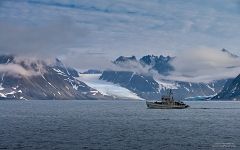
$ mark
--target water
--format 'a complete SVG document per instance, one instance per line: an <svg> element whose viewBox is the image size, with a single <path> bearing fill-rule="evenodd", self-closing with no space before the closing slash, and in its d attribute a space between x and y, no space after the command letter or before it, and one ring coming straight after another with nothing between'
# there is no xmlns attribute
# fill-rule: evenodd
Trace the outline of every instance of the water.
<svg viewBox="0 0 240 150"><path fill-rule="evenodd" d="M178 150L207 149L240 149L240 102L187 102L192 108L180 110L159 110L147 109L144 101L0 101L0 149L71 149L101 149L105 150L126 149L144 149L174 149Z"/></svg>

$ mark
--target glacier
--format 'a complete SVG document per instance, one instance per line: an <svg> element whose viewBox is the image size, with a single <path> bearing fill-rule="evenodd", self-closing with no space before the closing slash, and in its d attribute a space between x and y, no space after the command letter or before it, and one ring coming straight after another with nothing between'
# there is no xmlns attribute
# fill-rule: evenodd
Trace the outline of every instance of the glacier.
<svg viewBox="0 0 240 150"><path fill-rule="evenodd" d="M109 82L102 80L99 79L101 75L102 74L79 74L79 77L76 77L76 79L83 82L89 86L97 90L102 94L105 95L112 96L119 99L128 99L139 100L143 100L143 99L136 95L136 94L125 88L120 86L120 85Z"/></svg>

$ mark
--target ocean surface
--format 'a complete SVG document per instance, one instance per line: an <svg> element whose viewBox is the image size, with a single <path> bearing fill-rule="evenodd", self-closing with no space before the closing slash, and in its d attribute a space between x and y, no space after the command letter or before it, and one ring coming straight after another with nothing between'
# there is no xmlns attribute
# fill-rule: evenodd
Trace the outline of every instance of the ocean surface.
<svg viewBox="0 0 240 150"><path fill-rule="evenodd" d="M176 110L167 110L147 109L144 101L93 101L87 100L85 101L0 101L0 149L25 149L23 150L41 149L45 150L52 149L63 150L67 149L106 150L129 150L133 149L138 150L169 150L177 150L214 149L218 150L225 149L240 149L240 102L185 102L190 105L190 109Z"/></svg>

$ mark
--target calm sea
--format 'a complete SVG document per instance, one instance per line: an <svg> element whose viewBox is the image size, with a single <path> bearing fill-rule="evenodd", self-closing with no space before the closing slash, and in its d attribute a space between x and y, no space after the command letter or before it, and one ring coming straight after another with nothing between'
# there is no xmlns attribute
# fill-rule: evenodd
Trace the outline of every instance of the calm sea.
<svg viewBox="0 0 240 150"><path fill-rule="evenodd" d="M52 149L60 149L113 150L117 149L122 150L129 150L133 149L140 150L177 149L175 150L216 149L240 149L240 102L185 102L191 106L189 109L177 110L159 110L147 109L144 101L87 101L0 101L0 149L41 149L45 150Z"/></svg>

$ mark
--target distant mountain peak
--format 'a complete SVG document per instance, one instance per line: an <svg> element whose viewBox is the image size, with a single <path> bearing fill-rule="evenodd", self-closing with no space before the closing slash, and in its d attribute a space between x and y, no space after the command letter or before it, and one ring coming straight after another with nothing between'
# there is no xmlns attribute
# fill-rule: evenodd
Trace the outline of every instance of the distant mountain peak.
<svg viewBox="0 0 240 150"><path fill-rule="evenodd" d="M137 60L135 56L125 57L126 56L121 56L117 58L113 63L115 64L129 62L137 62Z"/></svg>
<svg viewBox="0 0 240 150"><path fill-rule="evenodd" d="M173 71L174 69L174 68L170 63L174 58L174 57L159 55L161 56L149 55L145 55L147 56L143 56L140 60L140 63L144 66L149 65L147 66L151 66L152 69L157 70L159 74L166 75L168 75L170 71Z"/></svg>
<svg viewBox="0 0 240 150"><path fill-rule="evenodd" d="M149 55L145 55L147 56L143 56L140 60L140 62L148 65L155 63L157 61L158 62L167 63L173 59L173 57L160 55L161 56Z"/></svg>
<svg viewBox="0 0 240 150"><path fill-rule="evenodd" d="M220 92L214 97L212 98L215 99L231 100L233 99L238 100L240 99L240 74L234 79L232 79L228 80L228 81L225 85L221 92Z"/></svg>
<svg viewBox="0 0 240 150"><path fill-rule="evenodd" d="M39 60L31 60L25 59L19 58L21 59L16 58L15 60L9 59L13 57L0 56L0 60L5 68L1 70L0 75L0 100L5 99L15 99L22 100L20 99L35 100L39 100L43 99L50 100L56 99L66 100L75 99L79 100L84 99L114 99L110 96L106 96L102 94L98 91L90 87L77 79L79 73L74 69L70 67L66 67L59 59L56 59L56 63L59 63L63 66L58 66L55 64L48 64L43 61ZM12 60L11 62L8 61Z"/></svg>
<svg viewBox="0 0 240 150"><path fill-rule="evenodd" d="M12 62L14 59L14 55L0 55L0 64L6 64Z"/></svg>
<svg viewBox="0 0 240 150"><path fill-rule="evenodd" d="M239 58L239 56L235 54L232 53L224 48L221 50L221 51L227 54L231 57L235 58Z"/></svg>
<svg viewBox="0 0 240 150"><path fill-rule="evenodd" d="M55 64L56 69L57 68L68 75L74 76L75 77L79 77L79 75L78 71L71 67L65 65L60 59L56 58L55 61L56 61Z"/></svg>
<svg viewBox="0 0 240 150"><path fill-rule="evenodd" d="M129 69L131 71L132 68L136 68L137 66L146 67L150 70L155 70L160 74L165 75L169 75L170 72L174 70L174 67L173 67L170 62L176 57L165 56L161 55L159 56L151 55L148 55L144 56L140 59L139 60L134 56L127 57L123 56L118 57L115 61L113 61L114 64L119 66L123 68Z"/></svg>
<svg viewBox="0 0 240 150"><path fill-rule="evenodd" d="M60 59L59 58L55 58L55 65L60 67L64 67L64 65Z"/></svg>

